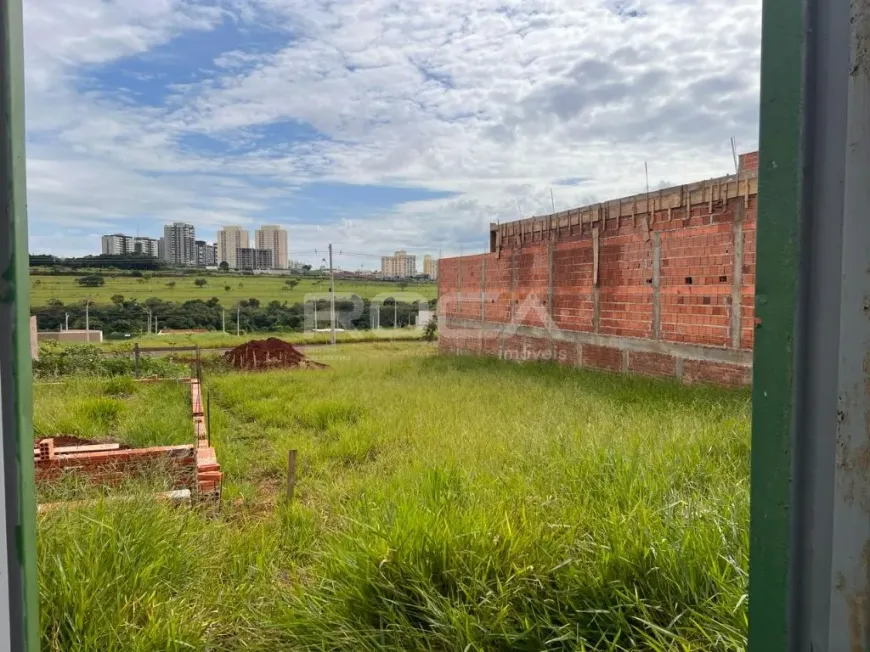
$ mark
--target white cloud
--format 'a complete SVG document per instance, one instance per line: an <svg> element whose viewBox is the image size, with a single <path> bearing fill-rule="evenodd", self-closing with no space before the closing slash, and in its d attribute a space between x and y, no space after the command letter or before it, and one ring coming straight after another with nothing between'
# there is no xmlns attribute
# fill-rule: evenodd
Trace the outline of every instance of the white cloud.
<svg viewBox="0 0 870 652"><path fill-rule="evenodd" d="M370 253L401 247L443 246L445 253L485 246L488 221L516 219L518 199L525 215L549 211L549 188L554 185L558 208L635 192L643 188L643 163L648 160L652 177L677 183L723 174L730 165L729 137L735 135L743 150L756 146L760 0L640 0L630 5L609 0L483 0L472 5L460 0L397 3L387 0L237 0L221 9L177 0L151 3L55 0L27 6L28 117L31 129L30 200L35 220L64 225L147 215L163 221L184 216L209 226L272 214L293 221L292 248L323 246L325 237L341 238ZM284 35L286 45L266 54L237 41L227 44L206 80L174 86L164 107L138 106L121 92L83 92L74 84L83 67L145 52L189 30L209 30L228 14L244 28L266 25ZM321 231L298 223L318 216L293 214L290 199L301 184L310 180L415 186L458 193L451 199L401 204L383 215L333 224ZM256 138L254 130L289 121L308 123L329 138L295 143ZM185 137L193 135L246 144L246 153L235 156L181 146ZM583 183L559 186L565 178L583 179Z"/></svg>

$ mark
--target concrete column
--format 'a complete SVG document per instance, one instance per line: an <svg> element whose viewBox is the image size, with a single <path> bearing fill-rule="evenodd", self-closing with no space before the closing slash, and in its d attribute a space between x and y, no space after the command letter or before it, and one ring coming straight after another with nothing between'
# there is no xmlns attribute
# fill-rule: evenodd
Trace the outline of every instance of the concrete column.
<svg viewBox="0 0 870 652"><path fill-rule="evenodd" d="M592 292L593 308L593 328L595 333L599 333L600 319L600 298L599 287L595 285Z"/></svg>
<svg viewBox="0 0 870 652"><path fill-rule="evenodd" d="M550 316L554 319L553 301L554 297L554 245L552 241L548 245L548 286L547 305Z"/></svg>
<svg viewBox="0 0 870 652"><path fill-rule="evenodd" d="M514 295L516 286L516 249L512 249L510 259L510 298L509 302L510 312L510 319L512 323L515 316L515 299Z"/></svg>
<svg viewBox="0 0 870 652"><path fill-rule="evenodd" d="M486 321L486 270L486 257L484 256L481 262L480 296L481 308L480 307L481 323Z"/></svg>
<svg viewBox="0 0 870 652"><path fill-rule="evenodd" d="M597 227L593 227L592 232L593 260L593 291L592 295L593 305L593 326L595 334L599 332L600 324L600 306L599 277L600 273L599 266L599 231Z"/></svg>
<svg viewBox="0 0 870 652"><path fill-rule="evenodd" d="M553 307L554 293L554 243L551 238L548 244L548 283L547 310L554 326L555 324L555 316ZM551 359L554 355L555 347L551 333L549 340L550 351Z"/></svg>
<svg viewBox="0 0 870 652"><path fill-rule="evenodd" d="M735 349L740 349L742 310L742 276L744 241L743 223L745 211L745 205L741 199L735 210L735 215L732 232L733 236L733 271L731 301L732 305L731 338L731 346Z"/></svg>
<svg viewBox="0 0 870 652"><path fill-rule="evenodd" d="M463 302L462 279L462 258L461 256L457 259L458 271L457 269L458 278L457 276L458 298L458 307L460 316L464 315L463 314Z"/></svg>
<svg viewBox="0 0 870 652"><path fill-rule="evenodd" d="M652 279L653 293L653 339L659 340L661 336L661 318L660 295L661 250L661 241L660 232L654 232L652 241L653 245L653 275Z"/></svg>

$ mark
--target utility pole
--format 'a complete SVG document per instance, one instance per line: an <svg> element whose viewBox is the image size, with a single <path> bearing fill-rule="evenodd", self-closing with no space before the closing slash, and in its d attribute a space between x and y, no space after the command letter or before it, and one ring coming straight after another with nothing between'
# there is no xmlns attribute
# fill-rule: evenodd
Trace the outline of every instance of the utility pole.
<svg viewBox="0 0 870 652"><path fill-rule="evenodd" d="M739 163L737 154L736 149L736 139L732 136L730 140L734 165L736 174L739 174Z"/></svg>
<svg viewBox="0 0 870 652"><path fill-rule="evenodd" d="M332 258L333 248L331 242L329 245L329 258L330 280L331 287L330 296L331 326L331 343L334 347L336 343L335 304L335 285L334 280L333 257Z"/></svg>
<svg viewBox="0 0 870 652"><path fill-rule="evenodd" d="M556 209L555 204L553 191L551 186L550 191L551 198L552 210L553 214L557 213L556 212Z"/></svg>
<svg viewBox="0 0 870 652"><path fill-rule="evenodd" d="M90 300L89 296L86 300L86 342L90 343L90 337L89 316L89 306Z"/></svg>
<svg viewBox="0 0 870 652"><path fill-rule="evenodd" d="M313 302L314 306L314 331L316 332L318 328L318 317L317 298L315 297Z"/></svg>
<svg viewBox="0 0 870 652"><path fill-rule="evenodd" d="M63 329L69 331L69 314L67 311L65 314L65 329Z"/></svg>
<svg viewBox="0 0 870 652"><path fill-rule="evenodd" d="M222 332L225 333L226 333L225 319L225 311L226 310L222 309Z"/></svg>
<svg viewBox="0 0 870 652"><path fill-rule="evenodd" d="M397 311L398 300L394 297L393 299L394 303L394 329L398 328Z"/></svg>
<svg viewBox="0 0 870 652"><path fill-rule="evenodd" d="M237 304L237 333L236 331L237 337L240 336L240 304Z"/></svg>
<svg viewBox="0 0 870 652"><path fill-rule="evenodd" d="M379 330L380 328L380 304L379 304L375 306L376 312L376 318L375 322L376 324L375 328Z"/></svg>

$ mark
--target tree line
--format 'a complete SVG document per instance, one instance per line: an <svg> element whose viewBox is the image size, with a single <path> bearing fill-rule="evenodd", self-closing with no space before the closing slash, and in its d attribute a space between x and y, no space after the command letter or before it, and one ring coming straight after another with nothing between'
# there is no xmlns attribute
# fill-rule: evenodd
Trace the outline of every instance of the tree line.
<svg viewBox="0 0 870 652"><path fill-rule="evenodd" d="M166 262L156 258L139 253L134 253L125 255L105 254L75 258L61 258L46 254L30 254L29 259L30 267L36 269L42 268L41 271L55 271L59 272L93 268L94 269L107 269L147 271L159 271L168 269Z"/></svg>
<svg viewBox="0 0 870 652"><path fill-rule="evenodd" d="M264 305L256 298L242 300L232 308L223 308L217 296L207 300L190 300L182 303L151 298L141 302L116 294L109 305L90 304L87 311L84 301L65 303L56 299L44 306L31 310L37 318L37 326L40 331L58 331L68 322L70 329L84 329L87 320L91 329L102 330L106 336L147 333L149 319L149 311L158 328L220 330L225 322L227 332L234 332L237 318L242 331L301 331L314 327L314 303L271 301ZM393 327L397 321L399 327L411 325L420 307L417 302L400 302L395 305L389 301L381 306L379 313L381 327ZM355 329L370 329L372 322L372 305L370 300L355 296L355 300L336 300L336 314L350 314L361 301L363 305L362 313L349 321ZM316 301L317 328L328 328L330 319L330 304L328 299ZM427 307L434 308L436 300L432 299Z"/></svg>

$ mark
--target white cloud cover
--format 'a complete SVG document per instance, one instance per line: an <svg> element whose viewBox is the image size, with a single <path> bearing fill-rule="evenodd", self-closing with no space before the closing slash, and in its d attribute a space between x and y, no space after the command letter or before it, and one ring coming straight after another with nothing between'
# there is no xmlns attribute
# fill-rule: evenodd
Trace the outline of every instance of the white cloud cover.
<svg viewBox="0 0 870 652"><path fill-rule="evenodd" d="M178 0L43 0L25 3L29 197L34 249L52 248L59 253L93 252L99 232L138 225L150 233L167 220L186 219L207 232L225 223L290 221L292 249L322 248L330 239L347 249L375 254L400 246L422 253L442 248L445 254L484 249L487 222L517 218L518 202L524 215L549 212L551 186L559 209L639 191L644 186L643 163L648 160L653 181L684 182L727 173L731 159L729 137L735 136L743 151L756 147L761 0L584 0L509 0L398 2L391 0L235 0L219 6ZM167 78L161 103L149 103L123 87L89 88L81 82L92 70L146 56L165 43L216 29L229 20L238 33L193 79ZM368 216L300 213L293 206L312 181L403 186L456 193L449 199L405 202ZM244 40L247 29L273 29L277 45L265 51ZM325 137L293 141L281 125L307 123ZM197 138L213 139L226 147L194 146Z"/></svg>

